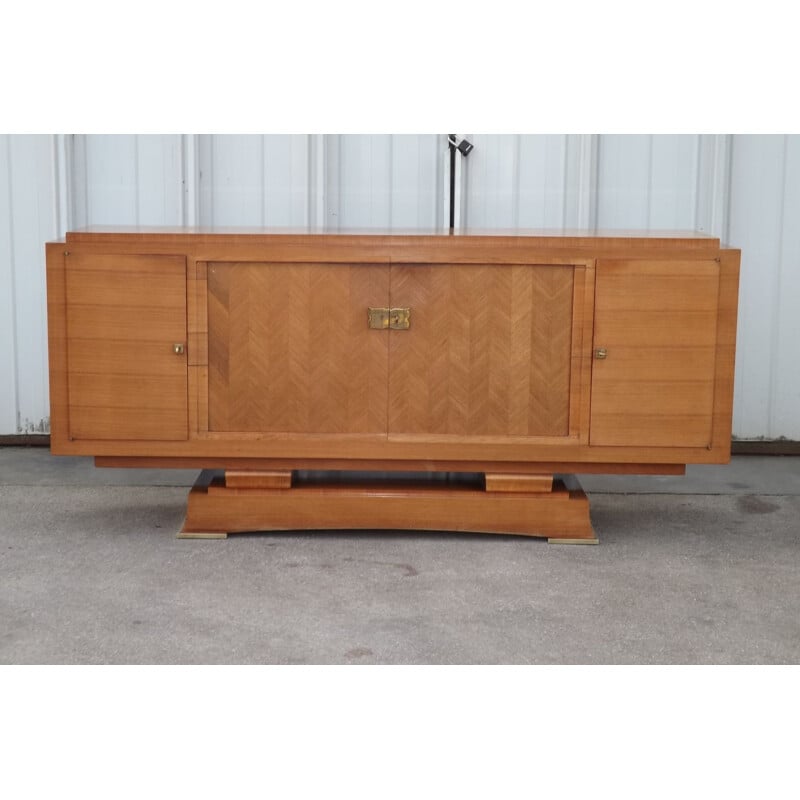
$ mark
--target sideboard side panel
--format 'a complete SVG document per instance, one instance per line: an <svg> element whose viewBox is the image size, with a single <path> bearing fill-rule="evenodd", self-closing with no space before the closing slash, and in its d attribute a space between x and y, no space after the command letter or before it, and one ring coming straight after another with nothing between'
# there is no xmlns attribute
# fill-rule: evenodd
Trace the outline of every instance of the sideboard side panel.
<svg viewBox="0 0 800 800"><path fill-rule="evenodd" d="M65 248L64 243L47 243L46 250L48 325L49 376L50 410L50 440L51 452L55 454L64 454L69 452L69 422L68 377L66 323Z"/></svg>
<svg viewBox="0 0 800 800"><path fill-rule="evenodd" d="M712 449L717 463L727 463L730 459L732 427L735 358L739 291L739 279L741 251L737 249L721 249L720 254L720 275L718 311L717 345L714 396L714 419Z"/></svg>

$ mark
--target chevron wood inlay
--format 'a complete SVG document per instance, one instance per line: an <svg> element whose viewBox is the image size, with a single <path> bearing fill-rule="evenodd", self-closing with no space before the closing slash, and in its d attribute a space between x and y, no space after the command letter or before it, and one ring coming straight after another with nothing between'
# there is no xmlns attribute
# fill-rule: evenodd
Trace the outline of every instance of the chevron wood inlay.
<svg viewBox="0 0 800 800"><path fill-rule="evenodd" d="M390 276L386 265L305 264L212 262L208 264L209 394L209 430L214 431L317 433L385 433L388 380L388 331L367 328L367 307L386 304Z"/></svg>
<svg viewBox="0 0 800 800"><path fill-rule="evenodd" d="M412 307L410 331L391 332L390 343L389 433L507 436L568 436L574 267L566 265L393 265L391 272L391 305Z"/></svg>

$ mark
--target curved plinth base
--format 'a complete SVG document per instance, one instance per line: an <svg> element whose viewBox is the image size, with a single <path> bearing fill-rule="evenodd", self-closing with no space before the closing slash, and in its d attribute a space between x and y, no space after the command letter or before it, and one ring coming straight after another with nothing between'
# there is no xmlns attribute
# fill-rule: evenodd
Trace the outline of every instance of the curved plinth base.
<svg viewBox="0 0 800 800"><path fill-rule="evenodd" d="M387 481L298 480L292 473L230 473L226 476L205 470L189 493L186 520L178 538L225 538L228 533L266 531L387 530L492 533L545 537L552 543L579 543L594 544L598 542L590 522L588 498L572 475L559 478L541 475L481 475L476 478L455 474L445 480Z"/></svg>

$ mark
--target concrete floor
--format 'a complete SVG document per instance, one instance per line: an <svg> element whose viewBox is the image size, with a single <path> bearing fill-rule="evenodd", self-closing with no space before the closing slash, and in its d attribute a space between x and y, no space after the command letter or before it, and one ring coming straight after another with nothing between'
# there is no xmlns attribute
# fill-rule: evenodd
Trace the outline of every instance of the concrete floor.
<svg viewBox="0 0 800 800"><path fill-rule="evenodd" d="M318 533L241 535L224 540L176 540L194 471L100 470L88 459L51 457L43 448L1 448L0 453L0 663L797 663L800 659L800 458L738 457L727 467L691 467L686 478L584 476L600 547L555 546L536 539L483 535Z"/></svg>

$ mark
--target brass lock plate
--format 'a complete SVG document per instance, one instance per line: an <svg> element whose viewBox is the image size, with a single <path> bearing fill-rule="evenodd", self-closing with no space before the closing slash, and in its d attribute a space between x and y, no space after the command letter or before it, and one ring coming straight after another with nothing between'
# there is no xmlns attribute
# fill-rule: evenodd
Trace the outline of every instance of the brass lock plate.
<svg viewBox="0 0 800 800"><path fill-rule="evenodd" d="M378 308L368 307L368 327L371 329L379 329L406 330L410 328L410 308L405 307L391 308Z"/></svg>
<svg viewBox="0 0 800 800"><path fill-rule="evenodd" d="M378 308L368 307L368 327L371 329L387 329L389 326L389 308Z"/></svg>
<svg viewBox="0 0 800 800"><path fill-rule="evenodd" d="M393 308L389 309L389 327L393 330L407 330L410 326L410 308Z"/></svg>

